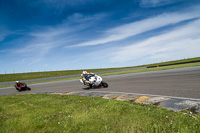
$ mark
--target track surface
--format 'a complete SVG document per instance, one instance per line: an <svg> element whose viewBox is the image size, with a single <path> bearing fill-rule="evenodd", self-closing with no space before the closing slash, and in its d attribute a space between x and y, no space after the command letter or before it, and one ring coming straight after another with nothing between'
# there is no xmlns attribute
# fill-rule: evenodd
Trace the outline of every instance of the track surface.
<svg viewBox="0 0 200 133"><path fill-rule="evenodd" d="M31 85L29 86L33 89L30 91L17 92L14 87L0 88L0 95L21 94L29 93L50 92L59 92L82 91L102 91L117 92L136 93L145 94L158 95L178 97L193 98L200 99L200 66L196 67L184 68L177 69L148 72L136 73L119 75L107 76L103 77L103 80L107 82L110 86L107 88L102 88L86 90L83 90L83 85L78 81L80 80L70 80L53 82L38 84Z"/></svg>

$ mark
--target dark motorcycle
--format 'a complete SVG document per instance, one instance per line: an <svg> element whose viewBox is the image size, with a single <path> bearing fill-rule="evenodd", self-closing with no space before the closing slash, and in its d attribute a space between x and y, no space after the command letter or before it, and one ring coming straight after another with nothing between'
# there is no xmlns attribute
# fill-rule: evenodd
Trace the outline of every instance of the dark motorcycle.
<svg viewBox="0 0 200 133"><path fill-rule="evenodd" d="M16 85L14 85L16 89L16 90L20 91L25 90L29 90L30 92L31 88L29 87L28 87L26 83L21 83L19 87Z"/></svg>

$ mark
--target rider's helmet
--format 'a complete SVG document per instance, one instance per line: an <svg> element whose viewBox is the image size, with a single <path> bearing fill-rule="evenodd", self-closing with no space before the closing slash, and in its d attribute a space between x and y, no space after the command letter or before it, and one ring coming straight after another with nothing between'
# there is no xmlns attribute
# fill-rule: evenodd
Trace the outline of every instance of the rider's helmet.
<svg viewBox="0 0 200 133"><path fill-rule="evenodd" d="M87 71L83 71L82 73L85 78L87 75Z"/></svg>
<svg viewBox="0 0 200 133"><path fill-rule="evenodd" d="M18 81L16 81L16 84L19 85L21 83Z"/></svg>

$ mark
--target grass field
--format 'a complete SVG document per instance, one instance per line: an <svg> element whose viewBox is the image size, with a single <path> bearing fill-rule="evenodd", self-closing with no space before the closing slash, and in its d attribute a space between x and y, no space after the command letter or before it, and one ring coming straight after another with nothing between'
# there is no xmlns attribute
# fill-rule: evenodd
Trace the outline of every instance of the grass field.
<svg viewBox="0 0 200 133"><path fill-rule="evenodd" d="M193 58L178 60L165 62L153 64L147 65L147 67L156 67L157 65L161 66L168 65L179 64L183 63L184 65L184 63L193 62L200 62L200 57L195 57L197 58Z"/></svg>
<svg viewBox="0 0 200 133"><path fill-rule="evenodd" d="M6 82L19 80L23 80L36 79L43 78L56 77L63 76L74 75L82 73L82 70L68 70L66 71L58 71L42 72L25 73L9 74L0 74L0 82ZM167 64L180 63L192 61L196 61L200 60L200 57L196 57L198 58L194 58L181 60L166 62L154 64L139 66L129 67L119 68L115 68L99 69L92 69L86 71L97 73L98 72L110 71L115 70L119 70L131 68L142 67L146 67L156 65ZM194 63L190 63L188 64L192 64ZM183 64L182 64L183 66L185 65ZM175 66L174 64L173 66Z"/></svg>
<svg viewBox="0 0 200 133"><path fill-rule="evenodd" d="M113 100L109 100L95 97L67 96L61 95L39 94L25 94L27 95L22 95L0 96L0 132L3 133L36 133L53 132L57 133L61 132L80 133L100 133L105 132L114 133L118 132L119 133L133 132L140 133L161 133L159 132L166 133L178 132L183 133L200 133L200 116L193 114L184 114L180 112L175 112L165 109L150 105L139 104L130 102L125 102Z"/></svg>

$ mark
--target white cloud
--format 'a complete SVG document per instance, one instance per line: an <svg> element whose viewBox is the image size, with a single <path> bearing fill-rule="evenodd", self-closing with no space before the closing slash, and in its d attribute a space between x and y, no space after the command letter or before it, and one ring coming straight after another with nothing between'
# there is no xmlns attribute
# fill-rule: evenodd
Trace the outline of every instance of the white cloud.
<svg viewBox="0 0 200 133"><path fill-rule="evenodd" d="M120 47L112 53L112 56L111 61L114 62L126 62L132 60L145 59L158 59L162 61L168 59L190 57L200 56L199 50L200 48L200 32L198 29L200 26L200 19L183 26L179 27L167 33L153 37L152 37L141 42L124 47Z"/></svg>
<svg viewBox="0 0 200 133"><path fill-rule="evenodd" d="M200 14L196 11L192 11L188 13L166 13L156 16L139 21L127 24L117 27L111 29L105 32L105 37L93 40L87 42L81 43L71 46L72 47L80 47L87 46L98 45L108 43L110 42L122 40L132 36L146 32L152 30L165 26L172 24L174 24L187 20L200 17Z"/></svg>

